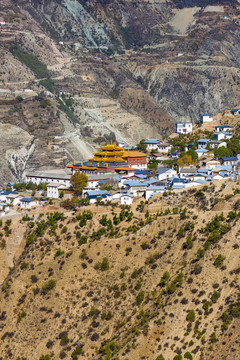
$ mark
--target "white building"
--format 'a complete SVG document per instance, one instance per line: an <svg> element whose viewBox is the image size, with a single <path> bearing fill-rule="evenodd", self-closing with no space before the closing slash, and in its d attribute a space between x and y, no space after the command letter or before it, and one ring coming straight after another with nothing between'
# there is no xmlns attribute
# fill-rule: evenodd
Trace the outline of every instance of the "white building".
<svg viewBox="0 0 240 360"><path fill-rule="evenodd" d="M12 205L14 206L19 204L20 202L21 196L18 194L8 194L10 195L6 195L6 202L7 204Z"/></svg>
<svg viewBox="0 0 240 360"><path fill-rule="evenodd" d="M179 173L179 175L181 179L186 178L186 177L194 179L193 178L194 174L195 174L197 169L195 167L193 168L188 168L184 167L186 168L180 168Z"/></svg>
<svg viewBox="0 0 240 360"><path fill-rule="evenodd" d="M211 140L208 144L211 150L212 149L213 149L221 147L227 147L227 143L225 141Z"/></svg>
<svg viewBox="0 0 240 360"><path fill-rule="evenodd" d="M218 132L214 133L214 140L215 140L219 141L224 139L225 140L229 140L231 139L233 135L231 133L227 132Z"/></svg>
<svg viewBox="0 0 240 360"><path fill-rule="evenodd" d="M162 167L158 167L157 176L159 181L160 180L164 180L169 178L172 177L176 176L177 174L176 170L170 168Z"/></svg>
<svg viewBox="0 0 240 360"><path fill-rule="evenodd" d="M0 202L0 210L5 212L9 211L9 207L6 203Z"/></svg>
<svg viewBox="0 0 240 360"><path fill-rule="evenodd" d="M182 134L191 133L193 128L193 124L190 122L177 122L176 125L176 131L177 133Z"/></svg>
<svg viewBox="0 0 240 360"><path fill-rule="evenodd" d="M35 206L39 205L39 202L37 200L30 198L21 198L20 201L20 205L21 209L30 209Z"/></svg>
<svg viewBox="0 0 240 360"><path fill-rule="evenodd" d="M63 185L58 183L49 183L47 186L47 197L50 198L58 199L61 191L65 190L67 188Z"/></svg>
<svg viewBox="0 0 240 360"><path fill-rule="evenodd" d="M123 193L120 199L121 206L122 205L131 205L133 203L134 195L131 193L125 193L124 195Z"/></svg>
<svg viewBox="0 0 240 360"><path fill-rule="evenodd" d="M171 144L163 143L159 143L157 149L159 153L165 153L167 154L171 152L171 148L172 148Z"/></svg>
<svg viewBox="0 0 240 360"><path fill-rule="evenodd" d="M163 193L165 191L165 187L163 186L150 186L146 188L145 195L145 199L148 200L154 196L160 193Z"/></svg>
<svg viewBox="0 0 240 360"><path fill-rule="evenodd" d="M202 123L211 122L213 121L213 115L211 114L202 114L201 117L201 121Z"/></svg>
<svg viewBox="0 0 240 360"><path fill-rule="evenodd" d="M41 183L50 183L52 182L62 184L68 187L70 187L71 171L67 169L64 169L60 170L56 169L56 170L41 171L37 171L32 173L27 173L26 176L26 182L32 182L37 185Z"/></svg>
<svg viewBox="0 0 240 360"><path fill-rule="evenodd" d="M215 131L216 133L221 132L227 132L232 131L232 126L230 125L220 125L215 127Z"/></svg>
<svg viewBox="0 0 240 360"><path fill-rule="evenodd" d="M198 156L198 158L203 157L201 156L207 155L210 151L206 149L202 148L197 149L195 150Z"/></svg>
<svg viewBox="0 0 240 360"><path fill-rule="evenodd" d="M240 115L240 109L239 108L235 108L231 110L231 114L235 116Z"/></svg>
<svg viewBox="0 0 240 360"><path fill-rule="evenodd" d="M110 201L112 200L112 196L109 194L108 194L106 190L87 190L87 191L83 193L84 198L88 198L90 203L91 204L96 203L97 199L97 198L101 198L101 201L106 202L106 201Z"/></svg>
<svg viewBox="0 0 240 360"><path fill-rule="evenodd" d="M8 195L13 194L19 194L17 192L13 191L6 191L1 193L0 194L0 201L2 201L6 202L7 198Z"/></svg>
<svg viewBox="0 0 240 360"><path fill-rule="evenodd" d="M219 160L211 159L212 160L205 161L203 164L203 166L208 167L206 168L213 169L217 167L215 166L220 166L221 164Z"/></svg>
<svg viewBox="0 0 240 360"><path fill-rule="evenodd" d="M147 150L158 150L158 144L160 143L160 139L148 139L144 141L144 143L147 147Z"/></svg>
<svg viewBox="0 0 240 360"><path fill-rule="evenodd" d="M128 191L129 192L133 194L135 198L136 197L139 196L143 196L145 190L147 186L147 184L145 183L140 183L142 182L131 180L133 181L128 180L126 181L124 181L123 185Z"/></svg>

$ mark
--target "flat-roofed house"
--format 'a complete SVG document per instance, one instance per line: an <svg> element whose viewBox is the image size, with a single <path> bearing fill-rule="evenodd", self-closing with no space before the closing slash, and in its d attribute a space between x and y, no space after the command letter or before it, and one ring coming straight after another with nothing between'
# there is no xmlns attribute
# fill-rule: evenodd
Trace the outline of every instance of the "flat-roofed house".
<svg viewBox="0 0 240 360"><path fill-rule="evenodd" d="M121 205L131 205L133 203L134 195L131 193L123 193L120 198L120 201Z"/></svg>
<svg viewBox="0 0 240 360"><path fill-rule="evenodd" d="M8 194L10 195L6 195L6 203L10 205L13 205L14 206L19 204L20 203L21 195L17 194Z"/></svg>
<svg viewBox="0 0 240 360"><path fill-rule="evenodd" d="M160 139L146 139L144 142L144 143L147 147L147 150L158 150L158 144L160 143Z"/></svg>
<svg viewBox="0 0 240 360"><path fill-rule="evenodd" d="M21 198L20 201L20 205L21 209L31 209L31 208L36 206L40 204L39 203L38 200L36 200L32 198Z"/></svg>
<svg viewBox="0 0 240 360"><path fill-rule="evenodd" d="M66 186L62 184L56 183L52 182L54 183L48 183L47 186L47 197L50 198L58 199L61 192L62 191L67 189L67 187Z"/></svg>
<svg viewBox="0 0 240 360"><path fill-rule="evenodd" d="M202 123L211 122L213 121L213 115L209 113L207 114L201 114L200 120Z"/></svg>
<svg viewBox="0 0 240 360"><path fill-rule="evenodd" d="M191 133L193 128L193 124L190 122L177 122L176 125L176 133L182 134Z"/></svg>
<svg viewBox="0 0 240 360"><path fill-rule="evenodd" d="M37 185L41 183L50 183L52 182L62 184L66 186L70 187L71 171L72 170L66 169L57 169L53 170L41 171L31 172L33 173L28 172L26 175L26 182L32 182Z"/></svg>

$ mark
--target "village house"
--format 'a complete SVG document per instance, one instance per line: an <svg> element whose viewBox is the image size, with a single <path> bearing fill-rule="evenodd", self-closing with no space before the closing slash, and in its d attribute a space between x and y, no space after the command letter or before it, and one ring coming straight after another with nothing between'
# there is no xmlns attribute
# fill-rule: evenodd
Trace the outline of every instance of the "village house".
<svg viewBox="0 0 240 360"><path fill-rule="evenodd" d="M158 167L158 170L156 175L159 181L160 180L164 180L169 178L172 177L176 176L177 174L176 170L170 168L164 167Z"/></svg>
<svg viewBox="0 0 240 360"><path fill-rule="evenodd" d="M20 201L20 208L23 209L30 209L40 204L39 203L37 200L36 200L32 198L21 198Z"/></svg>
<svg viewBox="0 0 240 360"><path fill-rule="evenodd" d="M196 173L196 167L189 167L191 168L183 167L185 168L180 168L179 173L180 180L181 179L185 179L183 178L194 176L192 175Z"/></svg>
<svg viewBox="0 0 240 360"><path fill-rule="evenodd" d="M62 138L63 136L63 134L56 134L54 137L55 140L58 140Z"/></svg>
<svg viewBox="0 0 240 360"><path fill-rule="evenodd" d="M232 131L232 126L230 125L219 125L215 127L215 131L216 133L221 132L227 132Z"/></svg>
<svg viewBox="0 0 240 360"><path fill-rule="evenodd" d="M200 120L202 123L211 122L213 121L213 115L211 114L201 114Z"/></svg>
<svg viewBox="0 0 240 360"><path fill-rule="evenodd" d="M171 144L165 143L160 143L159 142L158 147L157 149L159 153L162 153L167 154L171 152L171 148L172 148Z"/></svg>
<svg viewBox="0 0 240 360"><path fill-rule="evenodd" d="M17 194L8 194L10 195L6 195L6 203L10 205L15 206L19 204L20 203L21 195Z"/></svg>
<svg viewBox="0 0 240 360"><path fill-rule="evenodd" d="M88 198L90 203L91 204L96 203L97 199L100 198L102 202L103 201L111 201L112 199L112 198L110 194L108 194L106 190L86 190L88 191L84 192L83 193L84 198Z"/></svg>
<svg viewBox="0 0 240 360"><path fill-rule="evenodd" d="M203 185L207 183L204 179L195 179L197 180L193 180L184 184L186 189L187 188L198 186Z"/></svg>
<svg viewBox="0 0 240 360"><path fill-rule="evenodd" d="M176 159L178 159L180 156L180 151L176 150L172 152L171 153L171 158Z"/></svg>
<svg viewBox="0 0 240 360"><path fill-rule="evenodd" d="M227 147L227 143L225 141L211 140L208 144L210 149L213 149L221 147Z"/></svg>
<svg viewBox="0 0 240 360"><path fill-rule="evenodd" d="M120 198L120 201L121 205L131 205L133 203L134 195L131 193L123 193Z"/></svg>
<svg viewBox="0 0 240 360"><path fill-rule="evenodd" d="M176 125L176 133L183 134L191 133L193 129L193 124L190 122L177 122Z"/></svg>
<svg viewBox="0 0 240 360"><path fill-rule="evenodd" d="M202 166L206 167L207 168L213 169L216 168L216 167L221 165L220 161L219 160L211 159L210 160L206 160L202 162Z"/></svg>
<svg viewBox="0 0 240 360"><path fill-rule="evenodd" d="M64 185L57 183L53 183L55 182L47 184L47 197L50 198L58 199L61 192L66 189L65 185Z"/></svg>
<svg viewBox="0 0 240 360"><path fill-rule="evenodd" d="M68 187L70 187L71 172L67 169L56 169L54 170L42 171L38 171L31 173L27 173L26 176L26 182L32 182L37 185L41 183L50 183L52 182L62 184Z"/></svg>
<svg viewBox="0 0 240 360"><path fill-rule="evenodd" d="M148 139L144 141L144 143L147 147L145 148L150 151L153 150L158 150L158 144L160 143L160 139Z"/></svg>
<svg viewBox="0 0 240 360"><path fill-rule="evenodd" d="M178 190L182 190L186 188L185 184L173 184L172 187L173 192L174 191Z"/></svg>
<svg viewBox="0 0 240 360"><path fill-rule="evenodd" d="M232 173L233 169L231 165L221 165L219 166L215 166L217 167L212 170L214 176L220 174L223 176L230 176Z"/></svg>
<svg viewBox="0 0 240 360"><path fill-rule="evenodd" d="M126 182L125 180L123 184L124 188L125 188L135 196L133 197L142 196L143 196L145 189L149 185L143 182L137 181L133 181L127 180Z"/></svg>
<svg viewBox="0 0 240 360"><path fill-rule="evenodd" d="M208 175L206 176L212 175L212 169L208 168L203 168L201 167L197 169L197 173L200 173Z"/></svg>
<svg viewBox="0 0 240 360"><path fill-rule="evenodd" d="M197 153L198 157L199 158L200 158L205 155L210 151L204 148L198 148L200 149L196 149L195 152Z"/></svg>
<svg viewBox="0 0 240 360"><path fill-rule="evenodd" d="M197 142L197 148L200 149L206 149L208 145L208 144L210 141L210 139L199 139Z"/></svg>
<svg viewBox="0 0 240 360"><path fill-rule="evenodd" d="M239 115L240 115L240 108L233 108L235 109L231 109L231 111L230 111L232 115L236 116Z"/></svg>
<svg viewBox="0 0 240 360"><path fill-rule="evenodd" d="M214 135L214 140L215 140L219 141L223 139L230 140L232 137L233 136L232 133L230 133L226 131L227 132L223 131L225 132L216 132Z"/></svg>
<svg viewBox="0 0 240 360"><path fill-rule="evenodd" d="M15 191L7 191L0 193L0 201L2 201L6 202L7 198L7 196L11 194L16 194L14 195L19 194Z"/></svg>
<svg viewBox="0 0 240 360"><path fill-rule="evenodd" d="M238 161L238 158L233 156L231 157L223 157L219 160L221 160L221 165L228 165L233 166L233 167L237 165Z"/></svg>
<svg viewBox="0 0 240 360"><path fill-rule="evenodd" d="M159 186L155 185L157 186L152 185L152 186L147 187L145 191L145 199L147 200L151 199L154 196L160 193L163 193L165 190L165 186Z"/></svg>
<svg viewBox="0 0 240 360"><path fill-rule="evenodd" d="M6 213L7 212L9 211L9 207L6 203L0 202L0 216L4 216Z"/></svg>

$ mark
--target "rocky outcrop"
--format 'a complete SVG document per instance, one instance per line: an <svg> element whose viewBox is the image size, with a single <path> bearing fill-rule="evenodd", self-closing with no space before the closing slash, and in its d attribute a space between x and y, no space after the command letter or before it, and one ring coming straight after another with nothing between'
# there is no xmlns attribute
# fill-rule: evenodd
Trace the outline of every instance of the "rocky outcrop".
<svg viewBox="0 0 240 360"><path fill-rule="evenodd" d="M172 118L180 121L189 120L195 122L199 120L200 113L209 112L215 114L238 103L239 95L233 87L233 83L240 80L238 68L231 67L227 67L220 65L207 65L204 61L201 63L194 63L187 65L182 61L177 64L164 65L151 67L145 66L137 66L132 70L133 74L136 79L141 79L150 94L160 106L170 114Z"/></svg>
<svg viewBox="0 0 240 360"><path fill-rule="evenodd" d="M28 160L34 150L34 138L21 128L20 127L8 124L0 124L0 152L1 180L1 184L8 181L18 179L16 180L21 180Z"/></svg>

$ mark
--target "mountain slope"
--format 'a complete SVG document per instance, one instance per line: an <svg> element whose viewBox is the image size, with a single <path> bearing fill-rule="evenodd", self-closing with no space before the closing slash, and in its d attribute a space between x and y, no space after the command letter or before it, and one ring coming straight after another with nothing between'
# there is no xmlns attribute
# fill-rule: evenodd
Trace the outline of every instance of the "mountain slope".
<svg viewBox="0 0 240 360"><path fill-rule="evenodd" d="M53 122L44 125L49 138L44 140L44 150L51 144L54 162L62 166L73 159L80 160L91 154L98 145L110 138L130 145L135 144L144 137L160 137L174 132L175 122L179 120L189 120L196 122L202 112L218 113L239 103L239 46L239 5L235 2L204 2L204 7L199 3L176 2L157 1L153 2L121 1L55 1L3 0L0 5L0 14L7 24L1 26L1 76L0 97L4 100L15 100L18 95L28 100L28 115L24 113L26 107L20 105L24 115L20 118L13 113L10 105L2 110L3 117L1 121L16 124L35 136L33 157L37 159L41 153L37 142L42 143L43 139L37 120L35 130L23 119L27 116L33 119L35 113L42 114L41 104L36 110L37 96L41 93L51 102ZM36 168L36 162L30 156L24 168L12 174L12 178L21 178L23 171ZM63 134L61 146L62 151L54 147L54 134ZM39 167L55 166L49 164L44 156L40 156ZM78 139L86 145L87 153L83 148ZM64 97L59 96L64 91Z"/></svg>
<svg viewBox="0 0 240 360"><path fill-rule="evenodd" d="M31 218L20 220L26 230L22 245L27 241L24 251L20 257L15 256L14 267L2 284L0 309L1 343L1 356L12 358L40 359L41 355L49 356L54 359L64 358L83 359L155 359L162 354L165 360L182 359L187 352L195 359L230 359L234 350L236 360L239 356L239 280L237 275L239 271L239 196L236 192L236 183L227 182L209 186L163 197L144 207L144 212L139 211L141 205L122 211L119 223L111 228L106 221L118 217L121 209L104 206L106 217L102 216L103 208L93 207L84 209L93 211L84 214L82 210L73 216L63 217L49 208L43 209L44 215L37 218L34 225ZM18 226L17 221L5 228L4 233ZM225 197L229 199L228 208L224 205ZM2 245L1 257L7 252ZM178 210L185 206L186 210L179 214Z"/></svg>

